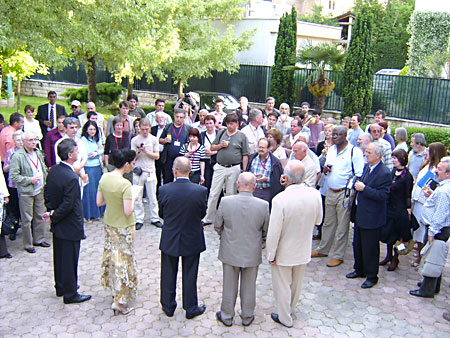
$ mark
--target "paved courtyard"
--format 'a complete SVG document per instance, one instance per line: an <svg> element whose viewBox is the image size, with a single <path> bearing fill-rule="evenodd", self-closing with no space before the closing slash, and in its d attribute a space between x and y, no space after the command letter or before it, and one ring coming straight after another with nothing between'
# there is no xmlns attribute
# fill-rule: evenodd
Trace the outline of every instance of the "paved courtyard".
<svg viewBox="0 0 450 338"><path fill-rule="evenodd" d="M442 319L442 313L450 308L450 260L444 273L441 293L433 299L416 298L408 295L408 290L415 288L420 275L410 265L411 257L401 257L399 268L393 272L387 272L385 267L380 268L380 281L374 288L367 290L360 289L361 280L347 280L344 275L352 270L353 259L350 243L347 249L344 265L334 268L326 267L327 258L314 259L308 266L300 301L294 313L294 328L287 329L273 322L269 316L274 310L270 268L264 257L258 276L255 321L250 327L243 327L237 314L233 326L228 328L215 320L215 312L220 309L222 273L221 264L217 257L219 239L211 226L205 228L207 251L201 255L198 283L200 304L204 303L207 307L206 313L192 320L187 320L181 306L181 290L178 286L177 297L178 307L173 318L166 317L160 308L159 295L160 252L158 247L161 230L146 223L142 230L136 233L136 256L140 281L137 300L131 305L136 309L127 316L113 316L110 293L102 288L100 282L103 241L103 226L101 222L86 225L87 240L82 241L79 268L80 293L92 294L92 299L86 303L65 305L55 295L53 286L52 249L37 247L37 254L28 254L22 248L22 239L20 230L16 242L8 241L8 248L15 258L0 260L0 337L213 337L431 337L450 338L450 323ZM239 298L236 305L239 313Z"/></svg>

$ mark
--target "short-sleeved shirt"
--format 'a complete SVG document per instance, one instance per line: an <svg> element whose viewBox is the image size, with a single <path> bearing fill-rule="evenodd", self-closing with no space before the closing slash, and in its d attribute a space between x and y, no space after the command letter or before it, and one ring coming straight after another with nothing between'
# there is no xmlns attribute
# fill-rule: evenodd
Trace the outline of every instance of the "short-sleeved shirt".
<svg viewBox="0 0 450 338"><path fill-rule="evenodd" d="M103 195L104 199L106 202L106 208L104 218L104 223L110 226L123 228L135 225L135 220L133 212L130 216L126 216L124 212L123 201L132 199L131 188L131 183L122 176L114 172L104 174L100 180L98 189Z"/></svg>
<svg viewBox="0 0 450 338"><path fill-rule="evenodd" d="M159 152L159 143L157 138L150 134L145 138L140 135L135 136L131 141L131 149L137 152L139 151L138 148L144 143L144 147L152 152L157 153ZM154 173L155 167L155 159L151 158L145 154L141 154L136 161L136 166L149 170Z"/></svg>
<svg viewBox="0 0 450 338"><path fill-rule="evenodd" d="M325 165L332 165L332 171L327 174L327 182L330 189L341 189L346 187L348 179L354 175L358 177L362 176L364 165L363 155L360 149L349 144L339 153L337 153L337 146L334 145L328 149L327 157ZM352 161L353 163L353 170L352 167Z"/></svg>
<svg viewBox="0 0 450 338"><path fill-rule="evenodd" d="M236 165L241 163L244 155L249 155L248 145L248 141L246 136L242 132L238 131L230 137L225 129L223 132L219 132L213 142L213 144L217 145L224 140L229 142L228 147L220 149L217 154L217 161L219 164L228 166L231 165Z"/></svg>
<svg viewBox="0 0 450 338"><path fill-rule="evenodd" d="M198 148L194 151L192 155L189 159L191 163L192 172L195 172L201 170L200 163L201 160L205 160L205 148L203 145L199 144ZM192 151L190 147L189 148L189 143L185 143L180 150L180 155L184 155L190 151Z"/></svg>

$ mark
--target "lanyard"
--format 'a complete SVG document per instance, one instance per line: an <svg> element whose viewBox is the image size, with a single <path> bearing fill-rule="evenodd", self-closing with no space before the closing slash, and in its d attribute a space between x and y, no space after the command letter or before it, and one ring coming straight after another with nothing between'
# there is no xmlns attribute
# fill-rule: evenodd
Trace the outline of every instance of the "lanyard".
<svg viewBox="0 0 450 338"><path fill-rule="evenodd" d="M261 161L261 157L259 157L259 161L264 170L267 171L267 169L266 165L269 159L269 155L268 154L264 162Z"/></svg>
<svg viewBox="0 0 450 338"><path fill-rule="evenodd" d="M183 123L180 127L179 132L177 133L174 127L174 125L172 125L172 129L175 137L176 137L177 141L179 141L179 137L183 128Z"/></svg>
<svg viewBox="0 0 450 338"><path fill-rule="evenodd" d="M27 153L28 158L29 158L33 165L36 169L37 170L38 170L39 162L38 156L36 153L36 164L33 160L31 156Z"/></svg>
<svg viewBox="0 0 450 338"><path fill-rule="evenodd" d="M294 145L298 142L298 139L296 140L295 141L291 146L290 149L292 150Z"/></svg>
<svg viewBox="0 0 450 338"><path fill-rule="evenodd" d="M114 137L116 145L116 149L119 150L119 146L117 137L114 135ZM122 140L122 138L119 139Z"/></svg>
<svg viewBox="0 0 450 338"><path fill-rule="evenodd" d="M197 147L193 152L193 153L191 157L191 166L193 166L194 165L195 155L199 148L199 145L197 145ZM190 150L191 148L191 144L189 142L188 148L188 152L192 151Z"/></svg>

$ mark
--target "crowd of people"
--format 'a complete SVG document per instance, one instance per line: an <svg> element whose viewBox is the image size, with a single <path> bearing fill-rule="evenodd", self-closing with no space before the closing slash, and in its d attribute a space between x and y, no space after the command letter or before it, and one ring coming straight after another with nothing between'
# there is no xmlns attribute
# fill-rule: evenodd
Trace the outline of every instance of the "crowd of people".
<svg viewBox="0 0 450 338"><path fill-rule="evenodd" d="M221 308L215 315L225 326L232 326L239 279L243 326L253 323L256 298L256 281L263 248L267 247L267 258L271 265L274 294L277 310L271 316L274 321L288 327L293 325L291 314L299 298L306 265L312 258L328 257L327 266L333 268L343 263L352 223L353 237L354 271L347 274L346 279L366 278L360 287L369 289L378 283L379 266L388 265L387 271L395 271L402 256L415 249L413 267L419 266L424 278L418 289L409 291L412 296L432 297L439 292L450 232L450 161L445 146L439 142L428 144L422 133L411 134L410 151L407 144L408 136L405 128L396 128L393 136L383 111L376 111L375 122L362 129L362 115L356 114L338 124L333 117L323 119L320 109L311 110L307 101L291 114L291 107L284 102L276 110L274 97L267 98L264 109L251 108L246 97L239 98L240 107L232 112L224 112L224 101L217 98L213 112L198 108L191 95L183 95L178 101L172 117L164 111L165 101L157 98L154 111L147 114L138 106L138 96L131 95L119 104L119 115L108 118L97 112L94 102L88 102L85 114L78 100L71 101L72 114L67 114L63 106L56 104L56 92L48 92L49 103L39 106L35 117L34 107L27 105L23 114L13 112L7 126L0 131L0 154L4 176L0 180L0 194L7 216L16 224L8 239L15 241L17 230L21 229L24 250L32 255L38 247L51 247L46 241L47 221L52 223L56 296L63 296L64 303L79 303L91 298L77 292L77 269L80 241L86 238L83 225L103 218L105 234L102 284L112 291L114 314L128 314L132 309L129 305L135 296L138 282L134 257L134 235L144 224L147 203L151 225L162 229L161 242L161 302L164 313L171 318L176 308L175 293L179 256L183 266L183 305L188 319L201 315L207 308L197 302L197 277L200 253L206 249L202 227L212 224L220 237L219 259L223 264L223 296ZM13 258L7 249L6 234L0 234L0 258ZM380 242L387 244L387 256L380 261ZM319 241L312 251L312 240Z"/></svg>

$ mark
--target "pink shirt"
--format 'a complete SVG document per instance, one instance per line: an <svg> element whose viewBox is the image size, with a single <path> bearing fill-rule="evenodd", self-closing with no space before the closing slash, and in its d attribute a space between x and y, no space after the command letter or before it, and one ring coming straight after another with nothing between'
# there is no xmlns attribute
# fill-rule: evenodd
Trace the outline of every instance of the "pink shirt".
<svg viewBox="0 0 450 338"><path fill-rule="evenodd" d="M5 161L6 157L6 153L9 149L14 148L14 144L12 136L13 134L16 130L15 128L11 126L7 126L1 130L0 137L0 153L1 161Z"/></svg>

